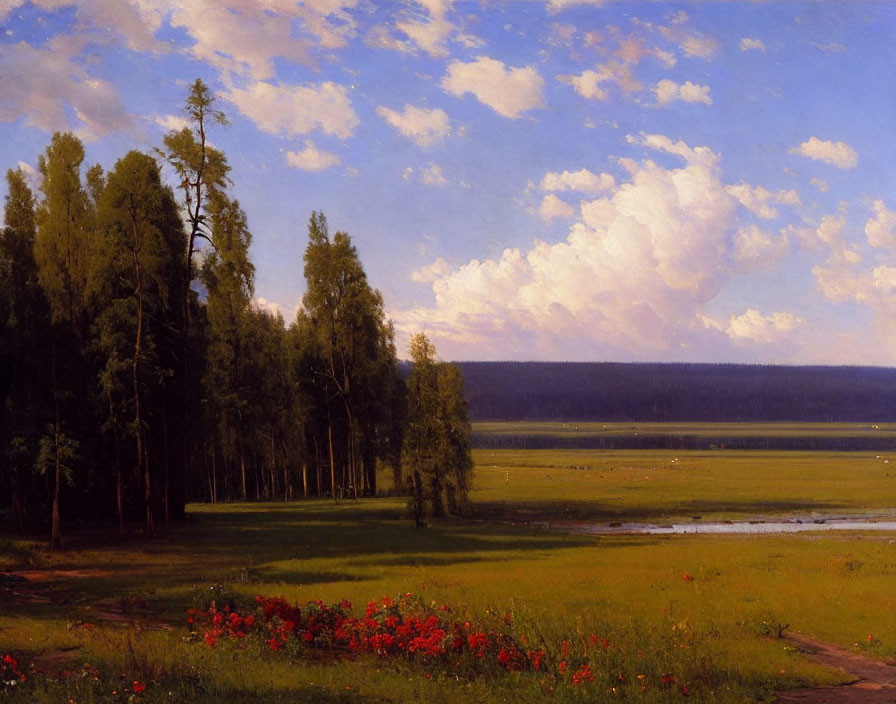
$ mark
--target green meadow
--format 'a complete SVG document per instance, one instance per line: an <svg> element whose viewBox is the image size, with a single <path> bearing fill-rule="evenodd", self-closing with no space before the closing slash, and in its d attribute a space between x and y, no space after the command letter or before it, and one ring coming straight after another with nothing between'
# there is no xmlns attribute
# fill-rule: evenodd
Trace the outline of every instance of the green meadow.
<svg viewBox="0 0 896 704"><path fill-rule="evenodd" d="M653 423L601 422L564 422L534 421L528 422L485 421L472 423L473 433L503 436L514 435L590 436L609 435L684 435L702 437L730 436L739 437L882 437L896 440L896 424L784 422L759 423L755 422L657 422Z"/></svg>
<svg viewBox="0 0 896 704"><path fill-rule="evenodd" d="M0 688L0 701L146 702L302 702L773 701L775 691L842 681L845 675L808 662L782 636L794 631L883 658L896 656L896 534L867 532L755 536L579 535L563 529L568 522L688 522L764 516L887 514L896 503L896 477L885 457L867 453L624 452L476 450L472 517L434 522L415 530L401 498L191 505L186 520L158 537L111 540L91 529L72 536L66 551L51 553L29 539L0 538L0 569L30 577L30 585L0 583L0 654L13 653L29 674L25 683ZM271 652L257 641L208 647L186 628L186 609L207 607L212 599L251 610L255 595L282 596L291 601L348 599L360 613L368 601L411 591L428 604L447 605L456 619L511 631L519 642L544 647L553 666L548 672L455 671L417 660L385 660L371 654L324 655L319 652ZM557 668L566 651L593 668L594 680L575 686ZM147 685L135 694L131 682Z"/></svg>

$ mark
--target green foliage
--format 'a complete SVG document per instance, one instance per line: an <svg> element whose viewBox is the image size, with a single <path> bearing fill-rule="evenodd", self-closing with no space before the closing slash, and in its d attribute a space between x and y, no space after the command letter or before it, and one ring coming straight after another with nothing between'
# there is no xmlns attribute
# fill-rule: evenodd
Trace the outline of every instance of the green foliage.
<svg viewBox="0 0 896 704"><path fill-rule="evenodd" d="M407 409L407 426L404 438L404 462L412 471L412 503L416 525L421 525L426 515L441 517L447 513L459 514L467 507L471 473L473 465L471 455L471 432L463 391L463 379L459 369L454 365L437 362L435 347L422 332L413 336L410 343L410 350L413 366L408 382Z"/></svg>
<svg viewBox="0 0 896 704"><path fill-rule="evenodd" d="M325 215L314 212L308 226L309 241L304 254L306 291L303 302L307 317L306 328L314 339L317 362L315 373L322 377L322 393L327 414L327 444L330 463L330 491L333 496L351 490L357 497L359 488L369 494L376 494L375 458L389 455L389 431L396 431L385 421L395 401L394 380L398 373L391 324L385 319L382 295L370 286L357 252L348 234L338 231L331 239ZM332 440L334 433L343 439L343 447L338 460ZM335 465L341 463L341 478L337 480Z"/></svg>
<svg viewBox="0 0 896 704"><path fill-rule="evenodd" d="M38 270L34 255L36 232L34 197L21 170L8 170L7 175L8 190L4 211L5 226L0 229L0 495L9 497L13 521L19 528L32 527L38 524L35 513L27 508L41 502L41 492L34 475L40 433L48 418L48 400L46 384L39 383L47 367L46 343L50 330L49 309L38 279Z"/></svg>
<svg viewBox="0 0 896 704"><path fill-rule="evenodd" d="M79 139L70 133L55 133L44 155L39 156L38 168L42 177L41 190L44 198L37 211L38 228L35 246L35 255L39 268L40 281L49 301L54 322L65 322L82 340L86 333L86 294L92 250L88 225L88 197L81 184L79 169L84 158L84 149Z"/></svg>
<svg viewBox="0 0 896 704"><path fill-rule="evenodd" d="M40 439L39 450L36 461L36 469L40 475L48 475L56 471L57 465L62 476L70 486L74 483L74 469L80 458L79 453L80 443L63 431L57 431L50 425Z"/></svg>

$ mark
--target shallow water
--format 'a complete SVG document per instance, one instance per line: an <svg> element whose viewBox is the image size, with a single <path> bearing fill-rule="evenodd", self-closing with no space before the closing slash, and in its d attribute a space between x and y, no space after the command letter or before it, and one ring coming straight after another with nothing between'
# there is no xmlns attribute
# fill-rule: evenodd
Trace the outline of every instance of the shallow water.
<svg viewBox="0 0 896 704"><path fill-rule="evenodd" d="M896 521L854 518L846 519L797 519L785 521L734 521L681 524L661 524L623 523L616 525L587 524L576 527L575 531L590 534L613 534L617 533L658 535L663 534L770 534L827 531L896 531Z"/></svg>

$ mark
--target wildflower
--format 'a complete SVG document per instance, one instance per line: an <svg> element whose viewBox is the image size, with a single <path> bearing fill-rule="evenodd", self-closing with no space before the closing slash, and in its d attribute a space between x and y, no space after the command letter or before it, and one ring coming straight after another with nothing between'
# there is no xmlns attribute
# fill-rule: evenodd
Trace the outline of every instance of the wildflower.
<svg viewBox="0 0 896 704"><path fill-rule="evenodd" d="M572 676L572 681L574 685L579 685L588 682L594 682L594 676L591 669L588 665L583 664Z"/></svg>
<svg viewBox="0 0 896 704"><path fill-rule="evenodd" d="M138 681L133 681L132 686L133 692L136 694L141 694L146 688L146 684Z"/></svg>
<svg viewBox="0 0 896 704"><path fill-rule="evenodd" d="M682 578L685 582L691 582L695 580L694 576L688 573L683 573Z"/></svg>

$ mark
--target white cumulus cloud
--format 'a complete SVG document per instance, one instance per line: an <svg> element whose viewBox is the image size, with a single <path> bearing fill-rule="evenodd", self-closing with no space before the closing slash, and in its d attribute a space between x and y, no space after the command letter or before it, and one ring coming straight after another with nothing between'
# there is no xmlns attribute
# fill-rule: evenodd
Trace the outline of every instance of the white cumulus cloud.
<svg viewBox="0 0 896 704"><path fill-rule="evenodd" d="M766 232L757 226L753 225L738 230L733 239L734 246L733 257L741 266L743 271L751 271L764 268L787 256L790 252L790 242L786 231L773 235Z"/></svg>
<svg viewBox="0 0 896 704"><path fill-rule="evenodd" d="M466 63L459 60L454 60L448 64L447 73L441 83L443 90L456 97L460 97L467 93L473 94L479 101L488 106L504 117L515 119L525 112L543 106L542 94L544 82L536 69L532 66L520 68L506 67L503 62L487 57L480 57L473 61Z"/></svg>
<svg viewBox="0 0 896 704"><path fill-rule="evenodd" d="M753 38L742 38L740 42L740 49L743 51L747 51L756 50L764 52L765 50L765 46L761 39Z"/></svg>
<svg viewBox="0 0 896 704"><path fill-rule="evenodd" d="M59 34L42 47L35 47L23 41L9 44L0 43L0 76L3 84L0 101L0 122L12 122L23 118L27 124L47 132L74 130L83 140L93 140L113 132L130 128L133 121L124 108L117 90L112 83L92 76L83 58L87 37Z"/></svg>
<svg viewBox="0 0 896 704"><path fill-rule="evenodd" d="M699 103L711 105L713 101L709 96L710 87L706 85L698 85L688 81L680 85L669 79L663 79L657 83L654 89L659 105L666 105L675 100L686 102Z"/></svg>
<svg viewBox="0 0 896 704"><path fill-rule="evenodd" d="M595 7L600 7L604 4L605 0L548 0L547 8L550 12L557 13L570 7L584 5L589 5Z"/></svg>
<svg viewBox="0 0 896 704"><path fill-rule="evenodd" d="M752 186L742 181L739 185L728 185L725 189L745 207L762 219L774 219L779 217L779 211L772 204L799 206L801 202L799 195L792 189L773 192L761 186Z"/></svg>
<svg viewBox="0 0 896 704"><path fill-rule="evenodd" d="M835 215L828 215L823 217L816 231L818 238L830 246L837 246L840 242L844 230L846 225L846 218L842 215L839 214Z"/></svg>
<svg viewBox="0 0 896 704"><path fill-rule="evenodd" d="M896 212L889 210L882 200L875 200L872 205L875 216L866 221L864 230L869 244L874 247L896 247Z"/></svg>
<svg viewBox="0 0 896 704"><path fill-rule="evenodd" d="M798 154L811 159L825 162L843 169L854 169L858 163L858 156L855 150L845 142L824 141L812 135L809 140L791 149L789 153Z"/></svg>
<svg viewBox="0 0 896 704"><path fill-rule="evenodd" d="M406 105L402 113L381 105L377 109L377 114L403 135L423 147L430 146L443 140L451 131L448 115L442 109L429 109Z"/></svg>
<svg viewBox="0 0 896 704"><path fill-rule="evenodd" d="M595 194L613 189L616 184L615 178L610 174L604 173L596 174L585 168L575 172L566 171L560 172L548 172L543 178L540 185L543 191L576 191L588 194Z"/></svg>
<svg viewBox="0 0 896 704"><path fill-rule="evenodd" d="M350 12L357 4L357 0L315 0L299 3L276 0L264 3L242 0L224 3L217 0L191 0L187 2L172 0L159 0L160 6L170 13L171 26L185 31L195 41L190 50L194 57L223 71L230 72L256 80L269 80L275 76L274 60L278 58L307 64L312 62L311 52L317 48L332 49L342 47L355 34L356 24Z"/></svg>
<svg viewBox="0 0 896 704"><path fill-rule="evenodd" d="M431 283L448 273L451 269L449 262L445 259L440 257L431 264L414 271L411 275L412 281L422 283Z"/></svg>
<svg viewBox="0 0 896 704"><path fill-rule="evenodd" d="M638 92L644 87L635 77L631 65L624 62L615 62L611 61L598 66L596 70L588 69L577 75L556 75L558 81L571 85L579 95L587 99L606 100L609 95L604 88L604 84L617 85L626 93Z"/></svg>
<svg viewBox="0 0 896 704"><path fill-rule="evenodd" d="M421 50L432 57L441 58L450 55L449 42L453 41L467 48L473 48L483 45L481 39L465 31L448 18L453 5L453 0L417 0L408 8L399 12L393 24L380 25L373 28L367 37L367 42L375 47L411 53Z"/></svg>
<svg viewBox="0 0 896 704"><path fill-rule="evenodd" d="M552 193L544 197L539 208L539 214L541 218L547 221L557 218L567 218L571 217L576 213L576 209Z"/></svg>
<svg viewBox="0 0 896 704"><path fill-rule="evenodd" d="M725 333L735 341L751 342L757 344L770 344L778 341L793 331L805 321L791 312L775 312L770 315L764 315L755 309L751 308L739 316L731 316Z"/></svg>
<svg viewBox="0 0 896 704"><path fill-rule="evenodd" d="M317 129L340 138L349 138L361 122L351 105L346 87L329 81L319 84L301 85L275 84L264 82L255 82L245 89L233 87L221 95L244 115L255 123L262 131L286 137L293 137L307 134Z"/></svg>
<svg viewBox="0 0 896 704"><path fill-rule="evenodd" d="M420 170L421 180L423 184L433 186L443 186L448 184L448 180L445 176L442 167L436 164L432 163L429 166Z"/></svg>
<svg viewBox="0 0 896 704"><path fill-rule="evenodd" d="M709 36L691 33L680 26L660 27L659 31L665 38L677 44L686 57L699 58L707 60L712 59L718 51L720 46L718 41Z"/></svg>
<svg viewBox="0 0 896 704"><path fill-rule="evenodd" d="M154 123L162 127L167 131L179 131L190 127L191 123L185 116L168 114L166 115L152 115L150 118Z"/></svg>
<svg viewBox="0 0 896 704"><path fill-rule="evenodd" d="M289 165L303 170L312 171L321 171L341 163L339 156L333 153L318 149L311 140L306 140L304 149L298 152L290 151L286 152L286 160Z"/></svg>
<svg viewBox="0 0 896 704"><path fill-rule="evenodd" d="M702 305L713 297L732 273L729 241L734 229L736 202L726 191L720 179L718 156L706 147L695 147L656 134L630 138L639 145L678 155L685 162L678 168L666 169L651 160L631 164L631 180L613 187L605 196L581 203L580 216L565 239L554 244L537 240L529 250L507 249L497 258L471 261L433 280L434 306L394 312L397 328L402 335L426 329L447 357L462 357L468 345L477 344L477 354L493 358L507 358L523 352L528 356L579 358L642 355L680 355L708 334L698 315Z"/></svg>

